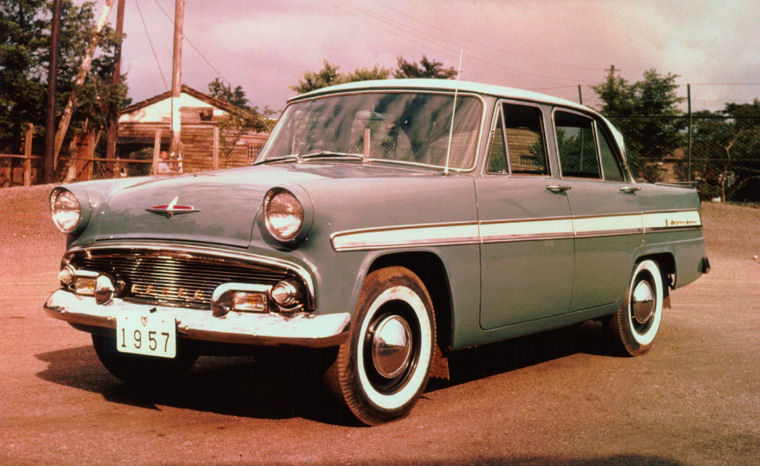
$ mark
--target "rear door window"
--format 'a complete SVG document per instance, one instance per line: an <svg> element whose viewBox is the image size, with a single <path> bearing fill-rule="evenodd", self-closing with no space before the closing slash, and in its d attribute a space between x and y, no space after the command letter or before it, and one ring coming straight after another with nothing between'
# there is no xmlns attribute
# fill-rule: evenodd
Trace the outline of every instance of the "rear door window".
<svg viewBox="0 0 760 466"><path fill-rule="evenodd" d="M594 123L592 119L574 112L556 111L554 115L554 120L562 177L574 177L600 179L601 175L598 154L596 148L594 129Z"/></svg>
<svg viewBox="0 0 760 466"><path fill-rule="evenodd" d="M600 151L604 176L605 180L624 182L623 170L615 151L613 149L614 145L611 142L605 131L598 131L600 146Z"/></svg>

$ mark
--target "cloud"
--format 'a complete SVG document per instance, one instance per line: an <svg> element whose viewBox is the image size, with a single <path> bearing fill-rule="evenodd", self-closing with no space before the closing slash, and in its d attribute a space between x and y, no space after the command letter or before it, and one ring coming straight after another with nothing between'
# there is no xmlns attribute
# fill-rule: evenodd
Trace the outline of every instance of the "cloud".
<svg viewBox="0 0 760 466"><path fill-rule="evenodd" d="M744 101L758 95L759 86L704 86L708 84L760 81L759 36L760 10L754 2L701 0L693 2L649 1L493 1L379 0L371 2L345 0L305 1L188 0L186 4L183 80L190 85L205 91L207 83L220 74L234 85L242 85L252 103L281 109L305 70L319 70L325 57L344 71L377 65L394 67L398 56L416 60L423 54L456 66L460 50L464 50L463 79L539 90L568 98L577 98L576 85L602 82L607 68L613 63L629 81L639 80L646 69L680 74L679 83L701 83L694 90L719 109L726 100ZM171 67L172 24L160 8L172 16L174 0L136 0L127 4L125 28L129 36L123 48L129 74L130 92L135 99L148 98L163 87L148 41L150 35L167 78ZM148 30L146 34L136 10L139 2ZM200 56L189 43L200 49Z"/></svg>

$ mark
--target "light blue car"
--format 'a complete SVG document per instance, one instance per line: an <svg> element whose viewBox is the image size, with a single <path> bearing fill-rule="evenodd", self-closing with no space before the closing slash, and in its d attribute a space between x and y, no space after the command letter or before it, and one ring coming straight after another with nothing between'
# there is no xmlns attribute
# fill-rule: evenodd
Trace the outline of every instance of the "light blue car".
<svg viewBox="0 0 760 466"><path fill-rule="evenodd" d="M99 181L56 187L51 194L52 220L69 237L59 276L62 285L45 303L46 312L92 334L95 350L108 370L130 383L181 375L201 352L268 346L302 347L326 368L323 378L342 405L364 424L378 424L408 415L431 377L448 377L447 356L454 351L594 319L602 319L614 350L634 356L651 349L672 289L686 285L708 271L698 199L695 190L635 182L628 168L621 134L598 113L572 102L531 92L481 84L443 80L390 80L353 83L326 88L292 98L254 166L180 176Z"/></svg>

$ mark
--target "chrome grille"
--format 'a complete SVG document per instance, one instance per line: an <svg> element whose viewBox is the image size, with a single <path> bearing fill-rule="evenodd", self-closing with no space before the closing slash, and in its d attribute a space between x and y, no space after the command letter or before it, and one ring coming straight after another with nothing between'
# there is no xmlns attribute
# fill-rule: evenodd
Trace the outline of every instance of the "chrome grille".
<svg viewBox="0 0 760 466"><path fill-rule="evenodd" d="M78 255L71 261L83 269L108 274L126 283L125 289L119 296L125 299L165 305L209 309L213 291L221 284L231 282L266 284L272 285L281 280L290 276L286 271L268 266L223 258L194 254L176 253L147 250L109 250L105 249Z"/></svg>

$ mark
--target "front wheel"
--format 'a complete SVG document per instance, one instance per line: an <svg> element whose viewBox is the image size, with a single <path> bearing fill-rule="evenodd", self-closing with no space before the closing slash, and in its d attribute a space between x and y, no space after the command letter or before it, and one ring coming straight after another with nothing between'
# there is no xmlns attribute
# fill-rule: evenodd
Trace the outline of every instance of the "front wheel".
<svg viewBox="0 0 760 466"><path fill-rule="evenodd" d="M636 264L626 295L626 299L618 312L608 317L605 323L605 329L612 343L621 353L632 356L636 356L644 353L650 349L660 326L664 293L662 274L656 262L652 260L645 260Z"/></svg>
<svg viewBox="0 0 760 466"><path fill-rule="evenodd" d="M368 275L361 292L349 338L339 349L337 358L325 374L326 385L358 420L368 425L375 425L403 417L408 414L425 388L429 377L435 339L435 324L432 302L422 281L408 269L401 267L387 267L373 272Z"/></svg>

